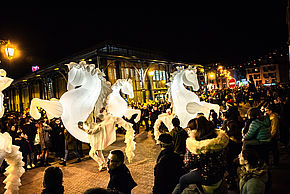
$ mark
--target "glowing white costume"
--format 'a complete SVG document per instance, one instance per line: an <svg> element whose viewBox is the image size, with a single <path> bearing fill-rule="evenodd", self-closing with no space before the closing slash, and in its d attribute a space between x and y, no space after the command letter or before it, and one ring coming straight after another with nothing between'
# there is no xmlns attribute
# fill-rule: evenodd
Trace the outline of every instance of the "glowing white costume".
<svg viewBox="0 0 290 194"><path fill-rule="evenodd" d="M173 115L174 114L168 114L168 112L166 113L160 114L154 124L154 137L156 141L156 144L160 144L159 143L158 139L161 134L159 130L159 128L161 124L161 123L165 123L164 124L167 128L169 132L173 129L172 119L174 118Z"/></svg>
<svg viewBox="0 0 290 194"><path fill-rule="evenodd" d="M134 155L133 150L135 149L134 132L131 125L125 123L118 118L123 116L127 109L127 104L125 100L120 97L119 90L129 94L129 96L133 96L133 88L131 82L126 80L118 80L113 87L113 93L110 87L112 85L104 79L104 74L92 64L87 64L83 61L78 64L74 63L68 64L69 71L68 74L68 82L67 89L69 90L62 95L59 101L54 99L49 101L35 98L31 101L30 112L31 116L36 119L41 118L37 108L38 106L46 110L48 118L59 117L60 116L66 129L76 138L84 142L92 144L91 156L94 158L94 151L103 149L115 141L116 135L114 130L115 124L123 125L126 131L125 140L127 146L126 149L126 154L130 162ZM100 114L100 110L105 106L107 99L109 113L116 117L109 116L102 122L98 124L96 123L95 119ZM89 128L89 134L78 127L79 122L85 123Z"/></svg>
<svg viewBox="0 0 290 194"><path fill-rule="evenodd" d="M10 135L6 132L5 134L0 133L0 166L1 166L4 159L5 159L9 166L6 168L6 172L3 174L7 176L7 177L4 181L5 185L6 183L5 190L6 188L5 194L13 194L18 193L19 187L20 185L21 187L21 182L20 178L25 171L23 167L24 166L24 162L22 160L22 154L19 150L19 146L12 145L12 139ZM4 98L2 91L6 88L12 83L13 79L6 77L6 71L2 69L0 69L0 118L3 116L4 112L3 100Z"/></svg>
<svg viewBox="0 0 290 194"><path fill-rule="evenodd" d="M188 69L184 69L184 67L178 67L176 72L172 73L172 77L170 79L172 82L169 84L170 88L168 89L169 99L173 105L173 114L177 115L180 121L180 126L184 128L187 127L188 122L192 119L196 117L197 113L203 113L207 117L208 117L211 109L214 109L219 115L219 105L215 104L211 104L203 101L201 102L199 98L195 93L190 91L184 87L184 85L188 86L192 86L193 90L195 91L199 90L199 86L196 72L197 72L196 68L192 68L191 65Z"/></svg>

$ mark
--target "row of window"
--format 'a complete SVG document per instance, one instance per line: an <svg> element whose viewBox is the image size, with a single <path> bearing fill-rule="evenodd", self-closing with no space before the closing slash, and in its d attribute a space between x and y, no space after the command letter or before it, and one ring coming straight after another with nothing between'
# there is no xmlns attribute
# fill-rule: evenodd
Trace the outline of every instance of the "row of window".
<svg viewBox="0 0 290 194"><path fill-rule="evenodd" d="M263 77L264 78L276 78L276 73L271 73L265 74L264 72ZM261 79L261 78L260 74L253 74L253 78L256 79Z"/></svg>
<svg viewBox="0 0 290 194"><path fill-rule="evenodd" d="M276 71L276 65L272 65L270 66L264 66L262 67L263 71L263 72ZM260 72L260 68L249 68L251 69L247 69L247 72L248 74L253 73L259 73Z"/></svg>

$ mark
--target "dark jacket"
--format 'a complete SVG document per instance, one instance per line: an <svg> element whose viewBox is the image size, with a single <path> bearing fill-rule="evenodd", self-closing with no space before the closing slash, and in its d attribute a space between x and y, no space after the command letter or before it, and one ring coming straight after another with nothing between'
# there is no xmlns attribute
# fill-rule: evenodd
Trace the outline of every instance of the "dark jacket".
<svg viewBox="0 0 290 194"><path fill-rule="evenodd" d="M141 109L141 117L144 118L149 119L149 114L150 114L148 109L147 108L145 109Z"/></svg>
<svg viewBox="0 0 290 194"><path fill-rule="evenodd" d="M172 131L170 132L170 136L171 135L173 139L174 151L179 154L183 154L184 155L186 151L186 139L188 138L188 134L187 133L183 128L179 127L174 127Z"/></svg>
<svg viewBox="0 0 290 194"><path fill-rule="evenodd" d="M225 132L219 130L215 131L217 135L215 138L211 138L202 140L198 140L193 137L188 138L186 142L187 150L184 159L185 167L191 170L197 169L202 178L202 185L211 185L216 183L221 180L224 176L225 168L225 161L226 159L225 154L225 150L228 145L229 139Z"/></svg>
<svg viewBox="0 0 290 194"><path fill-rule="evenodd" d="M122 165L113 170L109 170L110 178L110 180L108 184L108 188L117 190L118 191L122 192L125 194L130 194L132 189L136 186L137 186L137 184L133 179L128 168L127 168L125 164L122 164Z"/></svg>
<svg viewBox="0 0 290 194"><path fill-rule="evenodd" d="M23 132L23 133L27 135L28 139L30 142L34 142L37 131L37 128L32 123L30 124L24 124L21 128Z"/></svg>
<svg viewBox="0 0 290 194"><path fill-rule="evenodd" d="M179 155L174 152L172 148L168 148L161 151L158 157L157 162L154 168L154 179L153 194L173 193L172 192L179 181L179 179L184 173L183 168L183 164L182 160Z"/></svg>
<svg viewBox="0 0 290 194"><path fill-rule="evenodd" d="M153 110L151 113L150 117L152 124L153 126L155 122L158 118L158 115L161 113L157 110Z"/></svg>

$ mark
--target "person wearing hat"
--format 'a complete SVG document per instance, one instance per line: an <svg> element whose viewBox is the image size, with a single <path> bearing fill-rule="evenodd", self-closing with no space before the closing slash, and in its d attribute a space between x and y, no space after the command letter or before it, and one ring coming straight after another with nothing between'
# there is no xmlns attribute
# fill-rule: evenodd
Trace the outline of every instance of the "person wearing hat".
<svg viewBox="0 0 290 194"><path fill-rule="evenodd" d="M166 133L160 135L158 140L160 141L161 149L161 151L157 159L156 166L155 164L154 171L154 179L153 194L168 193L172 193L176 185L179 181L179 179L184 173L183 166L183 162L179 155L180 154L175 153L173 149L173 140L171 135Z"/></svg>

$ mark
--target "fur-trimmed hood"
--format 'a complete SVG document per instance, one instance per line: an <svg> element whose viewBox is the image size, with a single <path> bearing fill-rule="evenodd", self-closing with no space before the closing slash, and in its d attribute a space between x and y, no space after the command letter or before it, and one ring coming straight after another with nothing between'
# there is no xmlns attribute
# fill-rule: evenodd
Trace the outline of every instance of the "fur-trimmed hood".
<svg viewBox="0 0 290 194"><path fill-rule="evenodd" d="M223 131L221 130L216 130L217 137L215 138L203 140L199 141L194 138L194 131L190 133L192 133L189 138L187 138L186 142L186 146L189 151L194 154L204 154L208 152L212 152L219 151L226 147L228 145L229 139L228 135Z"/></svg>

